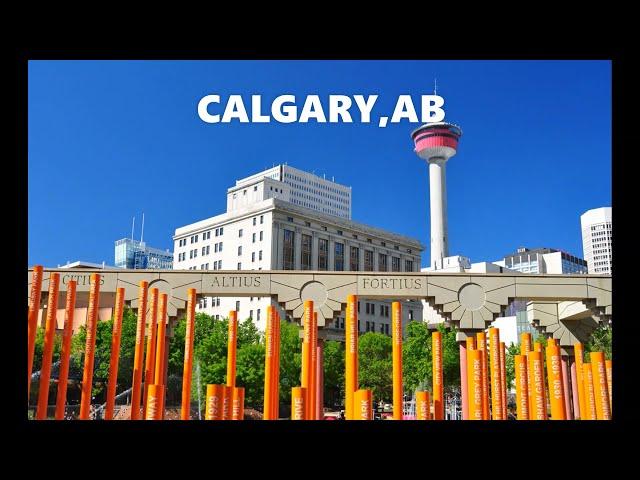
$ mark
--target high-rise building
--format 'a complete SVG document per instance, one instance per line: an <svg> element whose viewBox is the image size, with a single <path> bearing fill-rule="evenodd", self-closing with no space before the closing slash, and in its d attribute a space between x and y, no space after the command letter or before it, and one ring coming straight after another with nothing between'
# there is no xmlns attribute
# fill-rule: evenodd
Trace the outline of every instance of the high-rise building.
<svg viewBox="0 0 640 480"><path fill-rule="evenodd" d="M173 254L167 250L165 251L147 246L145 242L141 241L137 241L130 238L126 238L115 241L115 266L122 268L135 269L173 269Z"/></svg>
<svg viewBox="0 0 640 480"><path fill-rule="evenodd" d="M583 254L588 264L588 274L612 274L612 207L604 207L589 210L580 216L582 234L583 250Z"/></svg>
<svg viewBox="0 0 640 480"><path fill-rule="evenodd" d="M419 272L423 246L418 240L350 220L351 189L285 165L281 165L238 181L227 193L227 212L192 224L177 228L174 236L175 248L174 269L207 270L304 270ZM278 306L271 298L250 298L210 297L201 300L198 310L217 317L227 317L230 310L237 310L240 319L251 318L261 331L266 327L266 306ZM375 331L390 335L391 301L362 299L359 306L359 332ZM403 313L404 321L422 319L422 307L419 301L405 302ZM344 313L336 318L332 328L344 330Z"/></svg>
<svg viewBox="0 0 640 480"><path fill-rule="evenodd" d="M531 249L524 247L519 247L516 252L505 256L503 261L506 268L524 273L539 274L587 274L587 262L580 258L565 252L550 248L541 248Z"/></svg>

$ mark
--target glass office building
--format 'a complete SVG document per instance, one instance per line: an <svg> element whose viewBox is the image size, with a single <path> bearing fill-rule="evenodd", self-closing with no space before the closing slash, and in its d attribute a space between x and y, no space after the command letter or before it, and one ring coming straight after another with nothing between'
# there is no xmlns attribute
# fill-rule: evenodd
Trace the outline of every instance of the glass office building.
<svg viewBox="0 0 640 480"><path fill-rule="evenodd" d="M173 254L169 252L147 246L145 242L138 241L128 238L115 241L115 264L117 267L131 269L173 269Z"/></svg>

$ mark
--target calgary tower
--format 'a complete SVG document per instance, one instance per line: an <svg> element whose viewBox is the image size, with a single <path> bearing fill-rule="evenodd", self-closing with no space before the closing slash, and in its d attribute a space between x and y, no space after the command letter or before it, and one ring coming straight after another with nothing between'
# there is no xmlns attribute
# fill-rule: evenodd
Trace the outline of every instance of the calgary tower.
<svg viewBox="0 0 640 480"><path fill-rule="evenodd" d="M447 206L446 191L446 162L456 154L459 139L462 134L460 127L446 122L427 123L411 133L415 146L415 151L419 157L427 161L429 165L431 235L431 260L430 267L435 270L443 268L442 259L449 255L448 246Z"/></svg>

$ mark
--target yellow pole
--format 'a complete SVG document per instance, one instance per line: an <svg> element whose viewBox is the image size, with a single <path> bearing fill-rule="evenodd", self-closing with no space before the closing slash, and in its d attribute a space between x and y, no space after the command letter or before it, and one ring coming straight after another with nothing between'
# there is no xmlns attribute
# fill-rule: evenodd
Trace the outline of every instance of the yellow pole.
<svg viewBox="0 0 640 480"><path fill-rule="evenodd" d="M444 420L444 407L443 403L444 399L443 390L443 379L442 344L441 333L437 331L432 333L432 353L433 375L433 392L434 414L434 420Z"/></svg>
<svg viewBox="0 0 640 480"><path fill-rule="evenodd" d="M347 298L345 340L345 416L346 420L353 420L353 396L358 387L358 333L357 295L348 295Z"/></svg>
<svg viewBox="0 0 640 480"><path fill-rule="evenodd" d="M530 420L547 420L546 403L544 392L543 359L542 354L543 353L535 350L528 353L528 366L531 373L532 384L529 387L532 394L532 400L529 406Z"/></svg>
<svg viewBox="0 0 640 480"><path fill-rule="evenodd" d="M275 308L270 305L267 308L267 313L265 337L265 371L264 390L263 413L263 420L271 420L273 410L272 406L273 400L273 371L275 332Z"/></svg>
<svg viewBox="0 0 640 480"><path fill-rule="evenodd" d="M483 420L482 386L482 359L483 351L469 347L469 343L467 343L467 375L469 411L469 420Z"/></svg>
<svg viewBox="0 0 640 480"><path fill-rule="evenodd" d="M507 421L508 417L508 407L507 394L506 375L505 352L506 348L504 342L500 342L500 367L501 383L500 381L502 392L502 419Z"/></svg>
<svg viewBox="0 0 640 480"><path fill-rule="evenodd" d="M152 288L149 293L150 293L148 322L148 328L145 363L144 386L145 393L147 392L149 385L154 384L154 379L156 340L156 333L157 315L159 290L156 288ZM143 415L146 419L146 412L148 395L146 393L143 397Z"/></svg>
<svg viewBox="0 0 640 480"><path fill-rule="evenodd" d="M293 387L291 397L291 420L305 420L306 413L305 403L306 393L306 389L302 387Z"/></svg>
<svg viewBox="0 0 640 480"><path fill-rule="evenodd" d="M519 420L529 420L529 408L528 387L527 370L526 357L522 355L515 355L514 360L516 388L517 418Z"/></svg>
<svg viewBox="0 0 640 480"><path fill-rule="evenodd" d="M205 420L222 420L223 411L222 407L224 391L223 390L223 385L215 384L208 384L206 392L206 401Z"/></svg>
<svg viewBox="0 0 640 480"><path fill-rule="evenodd" d="M551 420L566 420L564 389L561 367L561 356L560 347L554 344L547 346L546 352L547 372L548 386L551 408Z"/></svg>
<svg viewBox="0 0 640 480"><path fill-rule="evenodd" d="M79 415L79 419L84 420L88 420L90 411L93 377L97 324L98 317L99 299L100 275L93 272L90 277L90 290L89 301L86 325L86 336L84 366L83 372L81 402Z"/></svg>
<svg viewBox="0 0 640 480"><path fill-rule="evenodd" d="M302 368L301 383L303 388L306 388L307 396L305 407L306 410L305 419L310 420L312 419L310 409L310 401L312 384L311 371L311 363L312 361L310 345L311 341L311 331L313 319L314 303L310 300L306 300L304 303L303 325L304 329L302 348Z"/></svg>
<svg viewBox="0 0 640 480"><path fill-rule="evenodd" d="M43 420L47 418L47 412L53 351L55 338L58 298L60 273L51 273L49 282L48 301L48 305L46 318L44 342L41 367L36 417L37 420Z"/></svg>
<svg viewBox="0 0 640 480"><path fill-rule="evenodd" d="M392 354L393 376L393 420L403 420L403 383L402 360L402 307L400 302L392 302Z"/></svg>
<svg viewBox="0 0 640 480"><path fill-rule="evenodd" d="M608 389L606 372L605 357L603 352L591 352L590 355L594 391L596 406L597 420L611 420L611 414Z"/></svg>
<svg viewBox="0 0 640 480"><path fill-rule="evenodd" d="M607 382L609 394L610 407L611 413L612 411L613 402L612 399L612 360L606 360L605 362L606 370Z"/></svg>
<svg viewBox="0 0 640 480"><path fill-rule="evenodd" d="M482 385L483 407L483 420L490 420L489 405L489 387L488 383L487 360L486 337L485 332L479 332L477 335L477 341L476 341L478 350L482 351L482 369L481 373L482 377Z"/></svg>
<svg viewBox="0 0 640 480"><path fill-rule="evenodd" d="M196 289L190 288L187 292L186 332L185 333L185 347L183 373L182 400L181 409L181 420L190 420L190 406L193 360L193 351L195 327L195 315Z"/></svg>
<svg viewBox="0 0 640 480"><path fill-rule="evenodd" d="M416 391L416 420L430 420L430 408L429 391Z"/></svg>
<svg viewBox="0 0 640 480"><path fill-rule="evenodd" d="M372 391L368 389L367 390L359 389L354 394L354 420L373 420L372 399Z"/></svg>
<svg viewBox="0 0 640 480"><path fill-rule="evenodd" d="M244 420L244 387L233 387L232 406L232 420Z"/></svg>
<svg viewBox="0 0 640 480"><path fill-rule="evenodd" d="M597 412L595 395L594 388L592 368L590 363L584 362L583 365L583 375L585 399L586 408L585 413L584 420L597 420Z"/></svg>
<svg viewBox="0 0 640 480"><path fill-rule="evenodd" d="M144 333L146 311L147 307L147 301L148 281L141 281L139 286L138 307L138 316L136 330L136 335L134 355L134 361L132 387L131 420L139 420L141 417L140 404L142 375L143 371L144 343L145 331Z"/></svg>
<svg viewBox="0 0 640 480"><path fill-rule="evenodd" d="M75 308L76 286L77 282L74 280L69 280L67 286L65 312L63 336L59 370L55 418L57 420L63 420L64 418L67 394L67 387L71 345L73 322Z"/></svg>
<svg viewBox="0 0 640 480"><path fill-rule="evenodd" d="M43 267L36 264L33 268L28 315L28 400L29 402L31 380L37 328L37 323L40 307L41 292L43 275Z"/></svg>
<svg viewBox="0 0 640 480"><path fill-rule="evenodd" d="M503 415L502 410L503 409L502 402L502 390L500 385L501 381L500 358L500 350L499 329L494 327L489 329L490 355L491 396L492 408L492 420L501 420Z"/></svg>
<svg viewBox="0 0 640 480"><path fill-rule="evenodd" d="M583 366L584 362L584 352L582 343L574 343L574 359L576 366L576 370L578 393L578 399L580 414L579 416L582 421L588 419L588 406L586 400L585 389L584 370Z"/></svg>

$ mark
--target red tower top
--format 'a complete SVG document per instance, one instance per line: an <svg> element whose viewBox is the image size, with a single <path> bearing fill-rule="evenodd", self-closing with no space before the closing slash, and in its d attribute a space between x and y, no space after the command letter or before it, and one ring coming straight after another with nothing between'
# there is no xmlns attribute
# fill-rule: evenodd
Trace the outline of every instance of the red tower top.
<svg viewBox="0 0 640 480"><path fill-rule="evenodd" d="M460 127L446 122L437 122L424 125L415 130L411 134L415 144L415 150L419 157L427 161L433 158L441 158L447 160L456 154L459 139L462 134Z"/></svg>

